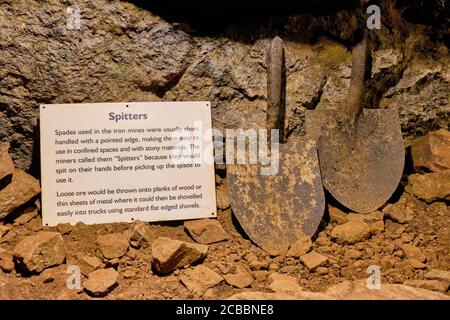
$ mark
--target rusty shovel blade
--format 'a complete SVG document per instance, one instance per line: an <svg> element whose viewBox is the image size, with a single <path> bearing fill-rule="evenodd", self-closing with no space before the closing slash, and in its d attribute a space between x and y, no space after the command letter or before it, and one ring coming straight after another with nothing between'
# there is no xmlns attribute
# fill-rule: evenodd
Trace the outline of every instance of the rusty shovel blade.
<svg viewBox="0 0 450 320"><path fill-rule="evenodd" d="M328 190L335 199L350 209L362 213L370 212L379 208L389 199L396 189L402 176L404 164L404 148L398 112L391 110L384 110L364 109L362 105L365 87L366 68L368 55L368 33L364 28L362 40L353 48L352 61L352 72L350 86L346 104L343 104L339 110L310 111L306 113L306 130L311 137L316 140L324 188Z"/></svg>
<svg viewBox="0 0 450 320"><path fill-rule="evenodd" d="M262 164L240 164L227 166L227 177L229 182L231 203L234 214L244 230L253 242L266 251L273 254L281 254L302 235L312 236L316 232L323 215L325 202L316 147L314 140L305 138L290 139L287 143L284 124L285 120L285 79L282 74L284 70L284 53L281 39L275 38L270 45L268 55L268 100L266 129L279 129L280 135L278 170L276 174L266 175L261 174Z"/></svg>

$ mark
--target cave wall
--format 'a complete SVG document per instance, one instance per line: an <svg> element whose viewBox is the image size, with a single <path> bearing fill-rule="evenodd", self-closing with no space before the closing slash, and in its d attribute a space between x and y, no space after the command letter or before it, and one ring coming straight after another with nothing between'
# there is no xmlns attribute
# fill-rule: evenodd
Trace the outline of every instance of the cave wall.
<svg viewBox="0 0 450 320"><path fill-rule="evenodd" d="M195 15L195 20L183 19L183 8L170 15L159 6L151 7L144 1L131 2L99 0L76 2L81 11L81 30L69 30L66 25L68 17L67 8L73 2L61 0L2 0L0 4L0 141L9 141L14 161L20 168L31 169L36 147L36 125L40 104L139 101L211 100L213 124L216 128L244 128L264 126L266 102L266 74L265 51L271 38L279 34L285 42L287 74L287 101L289 128L292 135L304 135L303 116L306 109L337 108L344 101L350 78L351 64L351 47L358 23L356 8L349 4L327 7L315 0L308 8L297 5L292 11L256 12L244 19L242 15L215 23L214 16L204 13L209 19L203 20L202 15ZM450 96L449 16L446 1L428 1L436 5L428 12L419 5L424 1L380 1L383 24L381 30L373 31L372 50L372 78L368 84L366 107L374 108L399 109L406 143L428 131L449 126ZM201 10L201 4L197 4L193 11ZM226 10L233 11L230 3Z"/></svg>

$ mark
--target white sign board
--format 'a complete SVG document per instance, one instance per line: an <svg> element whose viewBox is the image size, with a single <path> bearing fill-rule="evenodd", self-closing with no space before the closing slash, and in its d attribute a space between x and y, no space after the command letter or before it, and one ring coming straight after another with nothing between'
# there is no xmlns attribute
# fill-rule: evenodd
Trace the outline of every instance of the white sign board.
<svg viewBox="0 0 450 320"><path fill-rule="evenodd" d="M42 201L43 224L52 226L62 223L76 223L80 221L88 224L118 222L145 221L158 221L216 217L215 177L214 170L210 102L153 102L149 103L117 103L42 105L40 111Z"/></svg>

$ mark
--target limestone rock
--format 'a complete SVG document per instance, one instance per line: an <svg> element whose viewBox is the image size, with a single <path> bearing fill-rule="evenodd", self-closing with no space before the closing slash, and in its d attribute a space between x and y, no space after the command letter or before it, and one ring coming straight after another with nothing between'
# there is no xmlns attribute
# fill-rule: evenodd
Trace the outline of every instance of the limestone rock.
<svg viewBox="0 0 450 320"><path fill-rule="evenodd" d="M238 266L235 272L224 276L225 281L230 285L241 289L250 286L254 280L253 276L248 272L245 268Z"/></svg>
<svg viewBox="0 0 450 320"><path fill-rule="evenodd" d="M448 271L433 269L434 270L430 270L426 275L425 273L425 278L431 280L438 280L445 281L449 283L450 283L450 271Z"/></svg>
<svg viewBox="0 0 450 320"><path fill-rule="evenodd" d="M195 241L202 244L209 244L225 240L229 237L222 227L219 221L215 219L200 219L198 220L192 220L184 222L184 228Z"/></svg>
<svg viewBox="0 0 450 320"><path fill-rule="evenodd" d="M77 258L77 264L80 268L81 273L86 276L87 276L92 272L101 268L102 267L102 263L99 258L87 255L78 255Z"/></svg>
<svg viewBox="0 0 450 320"><path fill-rule="evenodd" d="M1 183L2 183L3 179L10 178L12 175L14 171L14 165L13 161L8 152L10 145L9 143L5 142L1 143L0 144L0 183ZM1 188L1 184L0 185L0 189Z"/></svg>
<svg viewBox="0 0 450 320"><path fill-rule="evenodd" d="M404 282L404 285L406 285L418 288L441 292L445 293L448 289L450 284L449 283L449 282L437 280L408 280Z"/></svg>
<svg viewBox="0 0 450 320"><path fill-rule="evenodd" d="M180 278L181 282L190 290L195 291L203 291L209 288L211 288L217 285L224 280L223 277L218 274L209 268L203 265L199 265L194 268L186 270L180 274Z"/></svg>
<svg viewBox="0 0 450 320"><path fill-rule="evenodd" d="M59 233L46 231L43 231L36 234L26 237L16 245L13 252L14 258L19 267L23 268L27 271L40 273L47 268L61 264L65 261L66 254L62 237Z"/></svg>
<svg viewBox="0 0 450 320"><path fill-rule="evenodd" d="M314 251L311 251L311 252L300 257L300 261L310 270L314 270L318 267L323 266L328 260L328 258Z"/></svg>
<svg viewBox="0 0 450 320"><path fill-rule="evenodd" d="M154 241L152 245L152 255L153 259L152 264L156 272L161 273L170 273L176 269L196 262L205 258L207 253L208 247L207 245L189 243L164 237L160 237Z"/></svg>
<svg viewBox="0 0 450 320"><path fill-rule="evenodd" d="M104 258L109 259L119 258L125 255L129 247L129 242L126 236L120 233L113 233L115 234L99 235L97 238L97 243L102 254Z"/></svg>
<svg viewBox="0 0 450 320"><path fill-rule="evenodd" d="M20 169L15 169L12 178L12 182L0 191L0 220L3 219L13 212L18 208L36 196L40 193L40 187L39 183L35 178L28 174L24 171Z"/></svg>
<svg viewBox="0 0 450 320"><path fill-rule="evenodd" d="M411 147L411 153L414 169L419 170L425 168L433 172L450 169L450 132L444 128L437 131L430 132L424 137L415 142Z"/></svg>
<svg viewBox="0 0 450 320"><path fill-rule="evenodd" d="M299 292L303 291L303 288L298 284L298 280L295 277L281 274L277 273L272 273L269 277L269 281L271 281L269 288L275 292L291 293L295 292Z"/></svg>
<svg viewBox="0 0 450 320"><path fill-rule="evenodd" d="M136 221L134 224L130 234L130 242L131 246L135 248L139 248L143 247L144 248L150 245L156 238L156 237L151 229L150 225L146 222L140 221Z"/></svg>
<svg viewBox="0 0 450 320"><path fill-rule="evenodd" d="M430 202L443 199L450 199L450 170L445 170L433 173L421 174L414 174L409 176L408 181L413 195L420 199Z"/></svg>
<svg viewBox="0 0 450 320"><path fill-rule="evenodd" d="M294 257L298 258L312 250L312 242L309 236L300 236L295 243L292 244L289 249L287 253L288 258L289 257Z"/></svg>
<svg viewBox="0 0 450 320"><path fill-rule="evenodd" d="M85 290L89 295L97 297L101 297L107 295L117 285L119 274L117 271L112 268L107 268L109 269L104 269L95 271L89 274L88 280L84 282L83 286Z"/></svg>
<svg viewBox="0 0 450 320"><path fill-rule="evenodd" d="M368 224L358 219L351 219L350 221L342 225L339 225L333 228L331 232L331 237L341 244L353 244L368 239L370 236L370 229Z"/></svg>

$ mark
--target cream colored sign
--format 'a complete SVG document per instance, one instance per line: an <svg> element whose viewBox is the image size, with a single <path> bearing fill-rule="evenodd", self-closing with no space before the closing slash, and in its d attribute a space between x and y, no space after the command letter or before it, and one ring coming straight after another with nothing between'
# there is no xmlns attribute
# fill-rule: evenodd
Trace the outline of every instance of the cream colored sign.
<svg viewBox="0 0 450 320"><path fill-rule="evenodd" d="M43 224L52 226L62 223L74 224L80 221L89 224L100 223L142 221L157 221L216 217L215 183L211 125L211 112L209 102L153 102L149 103L117 103L42 105L40 111L41 152L42 200Z"/></svg>

